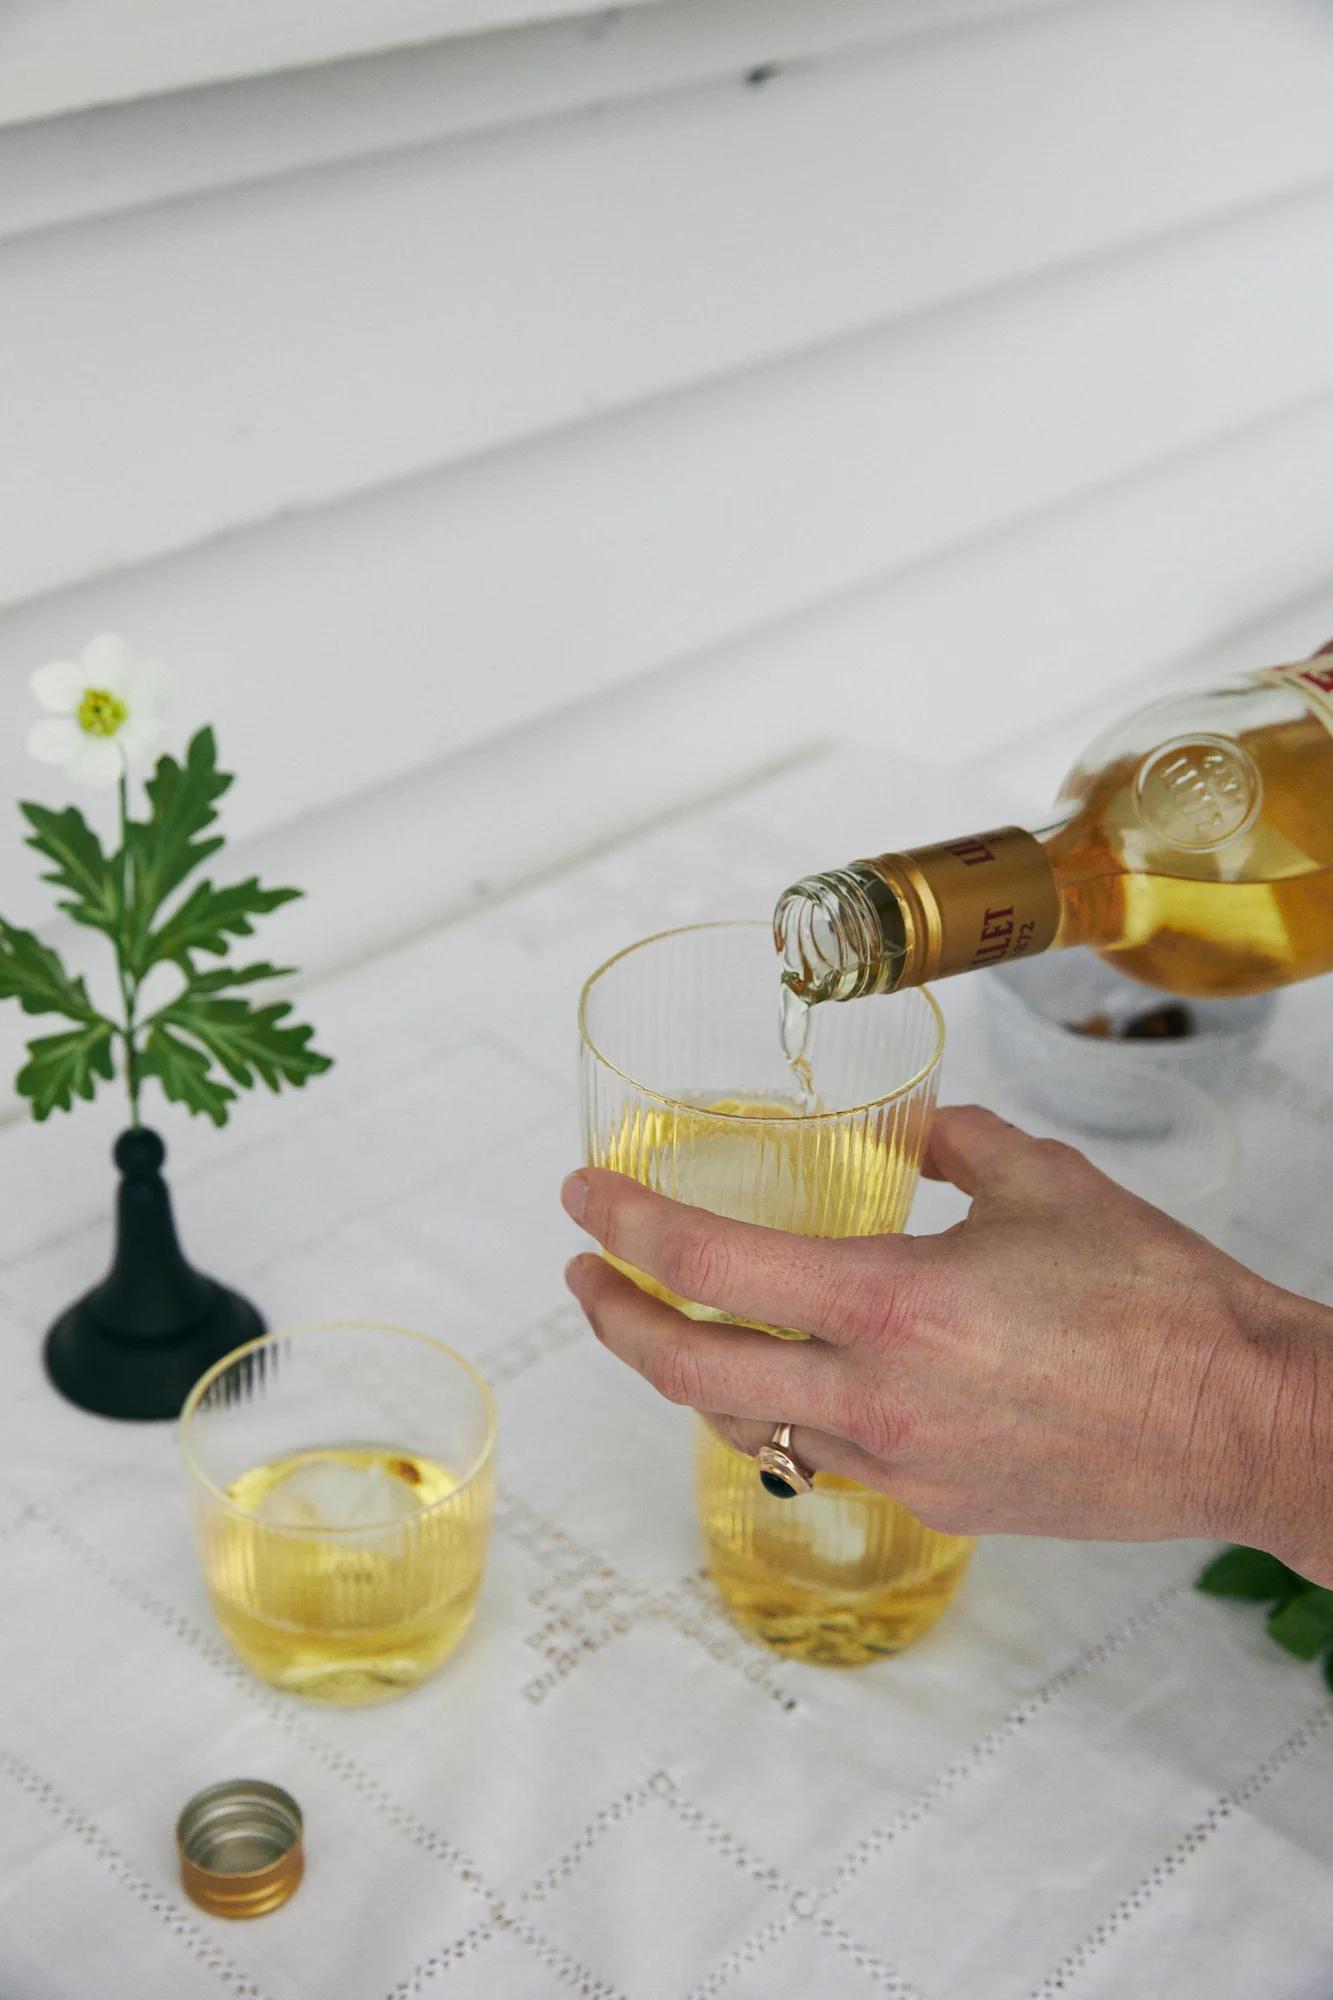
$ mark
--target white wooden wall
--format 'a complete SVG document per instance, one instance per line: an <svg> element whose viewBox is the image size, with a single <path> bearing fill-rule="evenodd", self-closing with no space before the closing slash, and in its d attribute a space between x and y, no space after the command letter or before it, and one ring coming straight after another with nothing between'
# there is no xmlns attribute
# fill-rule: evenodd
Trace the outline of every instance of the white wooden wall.
<svg viewBox="0 0 1333 2000"><path fill-rule="evenodd" d="M834 734L912 745L939 759L980 758L1043 790L1072 729L1167 678L1313 648L1333 627L1333 0L650 0L597 13L537 0L9 0L0 31L0 910L29 922L44 908L4 800L63 793L23 757L30 666L116 628L178 667L180 730L211 718L242 777L229 818L253 865L295 870L313 891L275 940L316 968L345 961ZM20 1025L0 1018L0 1072Z"/></svg>

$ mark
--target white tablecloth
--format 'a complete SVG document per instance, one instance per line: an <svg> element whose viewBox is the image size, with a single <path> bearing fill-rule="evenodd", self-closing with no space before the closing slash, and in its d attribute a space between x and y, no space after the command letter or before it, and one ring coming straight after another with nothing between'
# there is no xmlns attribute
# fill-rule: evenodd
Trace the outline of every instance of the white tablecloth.
<svg viewBox="0 0 1333 2000"><path fill-rule="evenodd" d="M502 1497L483 1607L473 1635L434 1684L377 1710L327 1712L269 1692L234 1662L213 1627L194 1563L172 1427L109 1425L63 1406L39 1372L39 1336L55 1310L100 1273L106 1254L114 1107L0 1135L0 1577L0 1993L4 2000L408 2000L684 2000L886 1995L902 2000L1251 1995L1307 2000L1333 1992L1333 1701L1315 1671L1278 1653L1254 1612L1194 1595L1199 1545L1091 1546L997 1538L983 1545L961 1599L925 1643L895 1662L842 1675L775 1659L731 1631L702 1579L692 1521L686 1422L599 1351L564 1298L560 1268L575 1239L555 1206L556 1182L577 1155L573 1013L580 976L630 936L699 914L761 914L790 874L892 841L963 829L989 814L957 779L848 753L815 762L691 820L683 820L311 994L308 1006L340 1068L297 1099L243 1105L222 1137L164 1116L181 1230L196 1261L253 1293L273 1322L375 1315L437 1332L478 1359L500 1395ZM1236 1250L1295 1287L1333 1297L1324 1239L1333 1108L1326 986L1287 996L1244 1121L1247 1157ZM176 1809L199 1785L240 1773L286 1784L306 1809L309 1876L288 1907L248 1926L209 1918L181 1896L171 1836ZM941 989L951 1029L945 1096L964 1094L983 1071L976 979ZM951 1196L927 1190L916 1227L946 1219Z"/></svg>

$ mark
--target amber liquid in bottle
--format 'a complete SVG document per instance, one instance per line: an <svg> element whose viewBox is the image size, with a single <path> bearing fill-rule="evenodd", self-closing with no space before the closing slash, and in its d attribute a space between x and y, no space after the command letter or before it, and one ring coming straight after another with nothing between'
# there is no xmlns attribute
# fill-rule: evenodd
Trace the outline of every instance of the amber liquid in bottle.
<svg viewBox="0 0 1333 2000"><path fill-rule="evenodd" d="M1244 732L1237 741L1261 779L1263 806L1248 837L1244 876L1230 880L1213 852L1158 847L1148 871L1127 870L1123 858L1136 837L1134 759L1125 759L1089 776L1082 810L1044 842L1062 892L1062 919L1056 943L1092 943L1120 968L1147 984L1197 998L1259 993L1333 968L1333 737L1321 721L1310 715Z"/></svg>
<svg viewBox="0 0 1333 2000"><path fill-rule="evenodd" d="M1256 994L1333 969L1333 663L1321 658L1208 692L1154 704L1108 734L1070 773L1051 824L1032 833L1013 827L886 855L803 880L781 897L774 922L784 986L805 1003L884 992L1060 946L1087 945L1145 984L1192 997Z"/></svg>

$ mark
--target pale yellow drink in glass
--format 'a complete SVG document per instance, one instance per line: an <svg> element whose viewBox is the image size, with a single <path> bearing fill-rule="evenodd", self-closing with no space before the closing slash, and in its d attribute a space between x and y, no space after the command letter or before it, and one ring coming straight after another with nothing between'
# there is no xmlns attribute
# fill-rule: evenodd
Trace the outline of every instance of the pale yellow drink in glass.
<svg viewBox="0 0 1333 2000"><path fill-rule="evenodd" d="M475 1504L441 1507L459 1485L453 1474L431 1459L409 1451L341 1448L298 1452L248 1470L227 1489L235 1509L218 1509L202 1538L204 1579L218 1623L236 1651L257 1676L290 1691L347 1706L382 1699L425 1678L452 1652L473 1619L482 1581L488 1522ZM335 1480L342 1507L395 1510L393 1525L320 1529L317 1496L321 1480Z"/></svg>
<svg viewBox="0 0 1333 2000"><path fill-rule="evenodd" d="M920 992L866 1008L822 1010L813 1062L816 1098L798 1087L778 1042L775 965L766 926L724 925L673 933L622 953L590 981L583 1002L585 1146L588 1163L624 1172L673 1198L725 1215L811 1236L847 1238L902 1229L914 1191L934 1094L942 1030L933 1000ZM698 1512L709 1568L731 1617L752 1635L793 1656L829 1664L860 1664L907 1646L934 1623L956 1592L973 1548L970 1540L929 1531L898 1501L822 1474L811 1494L783 1501L763 1491L753 1460L729 1450L700 1422L695 1447ZM725 1318L669 1293L642 1272L635 1280L696 1318ZM634 1079L672 1075L705 1086L668 1095ZM759 1090L737 1089L736 1078L763 1080ZM766 1325L765 1330L792 1338L798 1329Z"/></svg>
<svg viewBox="0 0 1333 2000"><path fill-rule="evenodd" d="M239 1656L259 1677L289 1692L345 1707L383 1700L417 1685L444 1662L472 1622L481 1588L494 1501L493 1424L489 1392L468 1364L435 1341L389 1328L337 1325L272 1336L224 1360L193 1392L182 1421L202 1573L219 1626Z"/></svg>

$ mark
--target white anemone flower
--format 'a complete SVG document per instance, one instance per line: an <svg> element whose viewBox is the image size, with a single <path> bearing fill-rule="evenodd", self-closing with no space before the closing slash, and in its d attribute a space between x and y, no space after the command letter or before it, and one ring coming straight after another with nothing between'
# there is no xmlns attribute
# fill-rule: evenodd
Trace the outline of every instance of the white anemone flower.
<svg viewBox="0 0 1333 2000"><path fill-rule="evenodd" d="M96 786L113 785L124 775L131 760L147 754L160 738L168 688L169 672L161 663L136 657L123 639L106 633L91 640L77 661L53 660L34 670L30 684L34 697L49 714L34 724L27 739L30 753L41 763L66 766L75 781Z"/></svg>

